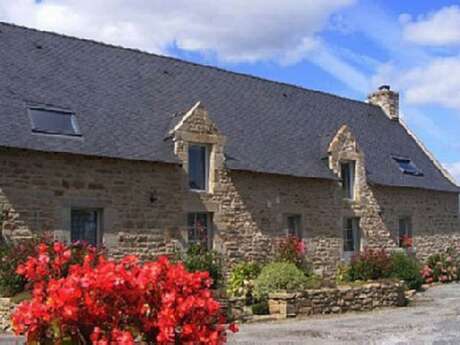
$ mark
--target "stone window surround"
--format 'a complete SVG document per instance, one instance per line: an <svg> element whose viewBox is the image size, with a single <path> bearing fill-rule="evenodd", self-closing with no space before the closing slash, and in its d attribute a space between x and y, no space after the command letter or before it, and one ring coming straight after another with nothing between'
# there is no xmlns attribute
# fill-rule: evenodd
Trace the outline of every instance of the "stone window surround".
<svg viewBox="0 0 460 345"><path fill-rule="evenodd" d="M54 238L63 242L70 243L71 239L71 209L84 209L99 210L99 230L97 236L97 243L109 247L116 242L116 234L104 232L106 228L110 230L117 217L115 210L106 204L90 197L76 197L63 200L55 207L56 219L56 228L53 232Z"/></svg>

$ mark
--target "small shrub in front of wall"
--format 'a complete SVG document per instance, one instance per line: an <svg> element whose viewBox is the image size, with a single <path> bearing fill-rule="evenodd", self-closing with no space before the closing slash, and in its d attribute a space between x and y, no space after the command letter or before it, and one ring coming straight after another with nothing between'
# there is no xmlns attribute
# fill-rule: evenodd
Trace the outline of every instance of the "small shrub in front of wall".
<svg viewBox="0 0 460 345"><path fill-rule="evenodd" d="M409 289L414 289L418 290L423 285L424 280L420 272L421 268L421 264L420 264L415 257L407 255L408 254L400 252L391 254L391 277L399 279L404 281Z"/></svg>
<svg viewBox="0 0 460 345"><path fill-rule="evenodd" d="M347 279L351 281L356 281L360 280L364 281L371 280L375 280L389 278L391 273L391 257L384 249L376 250L365 248L364 251L354 256L351 260L350 266L347 273Z"/></svg>
<svg viewBox="0 0 460 345"><path fill-rule="evenodd" d="M433 254L428 258L426 263L421 270L421 273L426 283L439 282L443 283L447 283L458 280L459 278L460 261L459 261L457 252L453 248L449 248L446 252Z"/></svg>
<svg viewBox="0 0 460 345"><path fill-rule="evenodd" d="M259 264L254 262L241 262L234 266L229 276L227 283L227 292L229 296L234 297L244 297L247 304L251 304L253 300L254 281L260 273L261 269Z"/></svg>
<svg viewBox="0 0 460 345"><path fill-rule="evenodd" d="M280 291L293 292L300 291L304 289L307 283L308 279L305 275L295 264L288 262L272 262L263 267L261 272L255 281L255 285L254 292L256 297L260 300L264 299L269 293L280 292Z"/></svg>
<svg viewBox="0 0 460 345"><path fill-rule="evenodd" d="M215 289L221 286L222 281L223 277L222 270L222 259L221 255L217 252L212 250L208 250L200 245L191 245L187 250L185 254L181 259L189 272L199 272L204 271L208 272L212 280L212 288Z"/></svg>

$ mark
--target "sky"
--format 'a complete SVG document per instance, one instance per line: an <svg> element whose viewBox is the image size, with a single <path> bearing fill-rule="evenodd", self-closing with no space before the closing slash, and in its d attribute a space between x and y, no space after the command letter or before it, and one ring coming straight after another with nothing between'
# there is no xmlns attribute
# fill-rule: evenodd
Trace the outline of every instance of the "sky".
<svg viewBox="0 0 460 345"><path fill-rule="evenodd" d="M340 0L126 0L0 0L0 20L26 26L105 42L175 57L323 91L355 99L362 100L380 85L387 84L400 93L402 119L423 143L460 183L460 1L428 0L409 1L393 0L372 1Z"/></svg>

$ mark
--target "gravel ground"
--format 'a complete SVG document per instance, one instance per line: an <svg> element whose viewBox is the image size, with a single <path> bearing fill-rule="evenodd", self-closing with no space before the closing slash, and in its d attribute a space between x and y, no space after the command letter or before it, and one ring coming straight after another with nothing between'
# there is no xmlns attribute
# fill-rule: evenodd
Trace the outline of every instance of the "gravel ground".
<svg viewBox="0 0 460 345"><path fill-rule="evenodd" d="M415 303L409 307L384 309L367 313L352 313L340 315L303 319L295 319L272 322L241 325L240 332L235 335L229 335L229 345L317 345L356 345L460 345L460 284L451 284L432 288L422 294L418 294Z"/></svg>

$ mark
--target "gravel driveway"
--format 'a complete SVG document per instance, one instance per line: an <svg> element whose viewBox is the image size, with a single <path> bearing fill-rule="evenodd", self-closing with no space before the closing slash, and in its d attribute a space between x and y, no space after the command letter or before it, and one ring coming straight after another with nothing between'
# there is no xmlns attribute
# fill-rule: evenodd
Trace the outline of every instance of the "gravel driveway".
<svg viewBox="0 0 460 345"><path fill-rule="evenodd" d="M415 303L408 307L392 309L384 309L367 313L351 313L339 315L305 319L295 319L273 322L255 324L241 325L239 334L229 336L229 345L308 345L346 345L350 344L377 345L448 345L460 345L460 284L450 284L433 288L417 296Z"/></svg>

